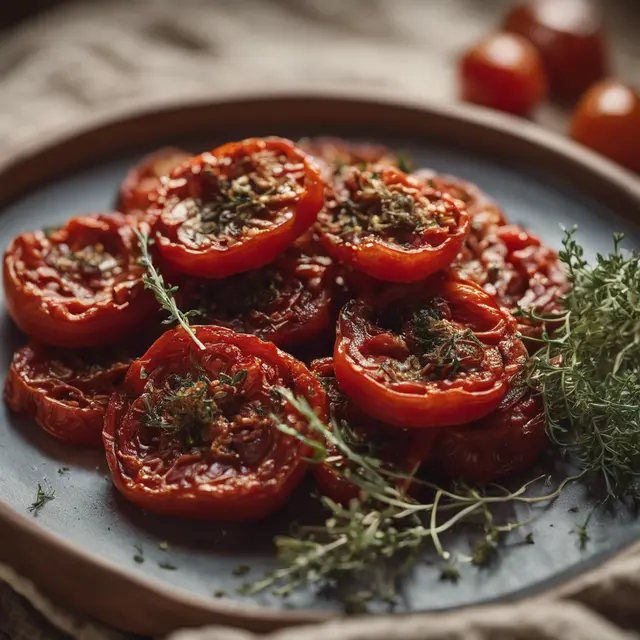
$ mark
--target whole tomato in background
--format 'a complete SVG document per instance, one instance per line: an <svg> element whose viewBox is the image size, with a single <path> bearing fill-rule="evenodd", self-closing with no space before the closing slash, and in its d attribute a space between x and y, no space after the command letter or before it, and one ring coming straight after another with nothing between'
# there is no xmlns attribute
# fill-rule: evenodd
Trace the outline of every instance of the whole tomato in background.
<svg viewBox="0 0 640 640"><path fill-rule="evenodd" d="M571 136L577 141L597 151L624 166L640 173L640 93L633 88L615 80L609 80L598 83L589 89L579 102L571 123Z"/></svg>
<svg viewBox="0 0 640 640"><path fill-rule="evenodd" d="M574 101L593 83L603 78L608 72L607 48L604 35L602 12L599 3L594 0L530 0L513 8L507 15L504 22L504 30L523 36L534 45L541 57L552 97L564 101Z"/></svg>
<svg viewBox="0 0 640 640"><path fill-rule="evenodd" d="M498 33L490 36L468 50L462 58L459 71L460 95L463 100L517 115L529 115L537 105L546 98L547 84L540 56L533 45L525 39L517 35L504 33Z"/></svg>

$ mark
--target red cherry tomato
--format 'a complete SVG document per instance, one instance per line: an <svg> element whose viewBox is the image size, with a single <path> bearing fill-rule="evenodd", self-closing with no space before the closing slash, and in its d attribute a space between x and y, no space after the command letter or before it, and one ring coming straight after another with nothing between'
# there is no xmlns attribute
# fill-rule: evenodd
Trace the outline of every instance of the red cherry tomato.
<svg viewBox="0 0 640 640"><path fill-rule="evenodd" d="M373 164L397 167L401 161L399 157L387 147L383 145L364 143L354 143L338 138L330 137L302 138L298 143L299 147L315 158L321 168L325 181L329 182L337 171L342 167L366 164Z"/></svg>
<svg viewBox="0 0 640 640"><path fill-rule="evenodd" d="M417 285L392 287L371 302L361 298L347 303L340 313L334 359L335 374L341 387L351 400L363 410L390 424L402 427L435 427L462 424L482 417L496 408L506 392L508 380L527 357L522 341L515 338L515 321L496 302L477 285L451 274L436 276Z"/></svg>
<svg viewBox="0 0 640 640"><path fill-rule="evenodd" d="M126 214L137 215L144 215L150 205L156 201L160 185L163 178L167 178L174 169L182 163L189 159L190 154L180 149L169 147L157 151L146 157L137 165L130 170L121 185L119 193L118 210Z"/></svg>
<svg viewBox="0 0 640 640"><path fill-rule="evenodd" d="M259 269L234 275L224 279L189 279L185 284L182 298L185 308L198 310L200 323L227 327L241 333L249 333L282 347L314 341L334 323L333 292L335 285L335 272L332 261L328 256L316 255L304 248L294 244L273 262Z"/></svg>
<svg viewBox="0 0 640 640"><path fill-rule="evenodd" d="M319 381L297 360L254 336L238 334L225 328L200 326L192 328L206 349L200 350L183 329L166 332L143 356L131 365L122 389L111 397L105 420L103 439L113 482L124 497L140 507L154 512L191 518L236 521L259 520L274 511L285 502L302 478L311 449L299 440L280 431L270 417L273 413L290 428L303 432L307 429L306 420L278 394L278 388L283 387L304 398L323 421L327 419L326 395Z"/></svg>
<svg viewBox="0 0 640 640"><path fill-rule="evenodd" d="M409 475L415 473L422 463L429 457L436 435L436 430L403 430L380 422L363 413L342 393L335 377L332 358L322 358L311 363L311 371L318 377L326 391L329 399L332 424L340 426L351 447L376 456L383 460L390 470ZM326 442L328 460L311 468L320 493L345 506L350 500L359 496L360 491L358 487L347 479L341 471L348 463L332 443ZM400 480L398 484L401 490L408 491L412 489L410 481Z"/></svg>
<svg viewBox="0 0 640 640"><path fill-rule="evenodd" d="M606 81L593 86L581 99L574 114L571 126L571 134L572 138L632 170L640 173L640 93L636 90L617 81Z"/></svg>
<svg viewBox="0 0 640 640"><path fill-rule="evenodd" d="M71 444L100 446L104 415L111 395L122 381L133 358L131 350L122 348L111 348L107 350L74 350L58 349L36 344L21 347L14 353L4 391L5 401L13 411L31 416L48 434Z"/></svg>
<svg viewBox="0 0 640 640"><path fill-rule="evenodd" d="M608 71L607 50L603 32L603 24L602 15L597 2L593 0L530 0L510 10L505 21L505 30L518 34L532 43L541 56L552 95L562 100L575 100L592 84L605 76Z"/></svg>
<svg viewBox="0 0 640 640"><path fill-rule="evenodd" d="M22 233L11 242L4 255L4 288L9 312L20 329L38 341L56 346L71 347L89 347L120 342L144 329L157 312L157 304L150 292L144 290L142 279L144 270L140 265L137 244L128 219L122 213L74 217L66 225L48 234L42 231Z"/></svg>
<svg viewBox="0 0 640 640"><path fill-rule="evenodd" d="M365 168L344 167L335 178L324 207L318 217L317 228L319 240L334 258L375 278L386 281L409 282L420 280L450 264L462 247L469 230L469 217L461 202L410 177L399 170L391 167L369 166Z"/></svg>
<svg viewBox="0 0 640 640"><path fill-rule="evenodd" d="M279 138L252 139L225 145L194 158L175 169L170 178L159 190L157 206L149 209L157 215L155 227L158 250L169 267L190 275L219 278L264 266L280 254L314 222L323 202L324 186L319 169L309 157L289 141Z"/></svg>
<svg viewBox="0 0 640 640"><path fill-rule="evenodd" d="M496 410L482 419L467 425L440 430L435 444L432 458L441 473L452 479L459 479L471 483L486 484L528 468L549 444L545 429L545 417L541 399L533 394L522 373L518 373L510 381L509 390Z"/></svg>
<svg viewBox="0 0 640 640"><path fill-rule="evenodd" d="M489 37L466 52L461 61L459 73L460 91L461 98L466 101L518 115L528 115L546 96L546 80L539 55L531 43L518 35L506 33L499 33Z"/></svg>

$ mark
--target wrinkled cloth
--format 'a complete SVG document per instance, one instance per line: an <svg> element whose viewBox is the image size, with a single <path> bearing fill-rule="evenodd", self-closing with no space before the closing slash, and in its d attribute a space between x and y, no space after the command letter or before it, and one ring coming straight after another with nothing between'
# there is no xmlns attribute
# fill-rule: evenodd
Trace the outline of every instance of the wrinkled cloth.
<svg viewBox="0 0 640 640"><path fill-rule="evenodd" d="M131 108L215 95L221 88L259 93L261 89L360 87L395 92L399 97L444 102L455 99L455 62L459 52L494 28L510 0L180 0L116 0L70 3L27 22L10 33L0 33L0 150L17 150L52 131L63 136L100 115L113 115ZM327 624L279 631L268 636L270 640L316 639L351 640L625 640L639 637L629 629L640 629L640 548L555 591L527 602L438 614L341 620ZM124 640L126 636L50 603L29 581L0 564L0 640ZM621 44L613 53L620 77L640 86L639 4L606 2L608 23ZM258 636L241 630L212 628L174 633L170 640L252 640ZM566 126L566 112L545 105L536 118L546 126L562 131Z"/></svg>

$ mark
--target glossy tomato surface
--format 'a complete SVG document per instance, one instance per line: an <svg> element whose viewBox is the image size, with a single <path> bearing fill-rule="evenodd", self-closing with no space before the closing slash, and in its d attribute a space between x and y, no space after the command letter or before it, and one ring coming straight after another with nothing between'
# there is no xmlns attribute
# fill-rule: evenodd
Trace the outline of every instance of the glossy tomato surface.
<svg viewBox="0 0 640 640"><path fill-rule="evenodd" d="M539 54L532 44L521 36L508 33L497 33L480 42L465 53L460 62L459 73L460 96L462 100L518 115L529 115L537 105L545 99L547 90L545 74Z"/></svg>
<svg viewBox="0 0 640 640"><path fill-rule="evenodd" d="M329 183L335 174L339 172L342 167L349 166L357 166L369 164L398 167L402 162L401 157L385 145L365 143L356 143L333 137L303 138L298 142L298 146L313 157L321 167L324 179Z"/></svg>
<svg viewBox="0 0 640 640"><path fill-rule="evenodd" d="M465 277L477 283L503 307L516 315L520 334L531 337L539 337L543 328L541 324L533 321L519 312L535 311L538 316L552 317L562 312L561 298L569 291L569 283L564 268L559 260L557 252L544 244L539 237L517 225L503 225L490 227L467 243L458 261L458 268Z"/></svg>
<svg viewBox="0 0 640 640"><path fill-rule="evenodd" d="M101 436L105 412L111 395L123 380L134 355L131 349L115 347L101 350L73 350L54 348L34 343L20 348L14 353L4 391L5 401L14 412L23 413L33 418L47 432L58 439L71 444L99 446L102 441Z"/></svg>
<svg viewBox="0 0 640 640"><path fill-rule="evenodd" d="M279 430L270 416L277 415L280 422L297 431L306 432L307 422L277 391L282 387L305 399L322 420L326 420L326 395L319 381L297 360L254 336L238 334L226 328L200 326L193 329L205 348L201 350L183 329L166 332L141 358L131 365L122 390L112 396L106 415L103 438L113 482L123 496L138 506L154 512L191 518L230 521L259 520L280 507L299 483L305 471L309 447L298 439Z"/></svg>
<svg viewBox="0 0 640 640"><path fill-rule="evenodd" d="M482 417L496 408L506 393L509 379L526 361L526 350L515 334L515 320L477 285L448 272L416 285L392 287L372 300L360 299L347 303L340 313L334 357L335 374L341 387L360 408L388 423L401 427L427 428L462 424Z"/></svg>
<svg viewBox="0 0 640 640"><path fill-rule="evenodd" d="M332 357L312 361L310 369L320 380L328 395L332 428L339 428L342 437L352 449L361 454L371 455L384 461L388 469L399 474L413 475L430 455L436 435L435 430L405 430L385 424L366 414L349 400L340 388L335 376ZM334 444L325 442L328 456L325 461L311 467L320 493L343 505L360 495L360 489L345 476L345 469L349 468L349 473L357 473L357 467L347 461ZM411 481L407 479L398 479L398 488L405 492L411 489Z"/></svg>
<svg viewBox="0 0 640 640"><path fill-rule="evenodd" d="M137 243L128 218L120 213L73 217L64 226L49 232L42 231L26 232L14 238L4 254L4 289L9 312L20 329L36 340L56 346L69 347L90 347L119 342L135 334L154 320L158 306L152 295L144 290Z"/></svg>
<svg viewBox="0 0 640 640"><path fill-rule="evenodd" d="M571 123L571 136L577 141L634 171L640 173L640 93L632 87L616 81L606 81L595 85L583 96L578 104Z"/></svg>
<svg viewBox="0 0 640 640"><path fill-rule="evenodd" d="M157 214L155 229L158 248L165 263L173 269L190 275L219 278L261 267L275 259L314 222L323 202L324 186L319 169L310 157L287 140L279 138L251 138L237 143L229 143L194 158L179 166L159 189L156 206L149 209Z"/></svg>
<svg viewBox="0 0 640 640"><path fill-rule="evenodd" d="M157 200L159 188L163 179L167 178L174 169L189 158L190 154L180 149L172 147L168 147L159 150L143 158L137 165L130 169L122 183L119 190L118 210L126 214L141 216L145 215L149 206Z"/></svg>
<svg viewBox="0 0 640 640"><path fill-rule="evenodd" d="M380 280L398 282L411 282L419 280L449 265L460 250L469 231L469 217L462 202L409 176L396 168L372 165L364 167L344 167L335 175L323 209L319 214L316 229L320 240L328 252L337 260L355 269Z"/></svg>
<svg viewBox="0 0 640 640"><path fill-rule="evenodd" d="M290 247L273 262L259 269L245 272L222 279L188 279L183 288L183 303L187 309L197 310L199 324L211 324L227 327L241 333L249 333L282 347L310 342L329 329L334 321L333 302L335 285L335 267L331 258L316 253L299 244Z"/></svg>
<svg viewBox="0 0 640 640"><path fill-rule="evenodd" d="M509 382L509 389L497 409L487 416L470 424L441 430L434 446L433 457L434 465L447 477L471 483L487 484L530 467L549 444L545 429L544 409L541 398L534 395L523 374L518 372Z"/></svg>
<svg viewBox="0 0 640 640"><path fill-rule="evenodd" d="M532 43L541 56L552 96L564 101L575 100L595 82L603 78L608 72L608 52L604 34L602 13L599 0L529 0L512 9L507 15L504 26L507 31L520 35Z"/></svg>

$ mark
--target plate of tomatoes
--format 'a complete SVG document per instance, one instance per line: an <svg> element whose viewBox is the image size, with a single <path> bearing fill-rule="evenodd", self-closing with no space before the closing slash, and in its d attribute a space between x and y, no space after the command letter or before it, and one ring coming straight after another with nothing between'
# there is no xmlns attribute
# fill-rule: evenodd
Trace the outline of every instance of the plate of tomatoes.
<svg viewBox="0 0 640 640"><path fill-rule="evenodd" d="M149 634L214 620L263 630L342 614L439 610L524 595L563 581L631 542L640 527L622 498L633 493L623 457L628 440L611 440L606 468L592 439L603 418L583 409L601 384L638 404L622 374L635 366L635 355L605 335L627 336L611 309L635 291L638 185L614 166L534 127L465 107L450 110L361 98L296 97L236 99L133 114L5 159L0 224L4 241L2 339L5 402L0 417L0 521L8 534L0 555L54 596L117 627ZM597 350L617 367L579 368ZM629 416L615 403L615 435L631 428ZM610 284L608 301L588 287L597 277ZM612 239L613 232L627 232L624 255Z"/></svg>

